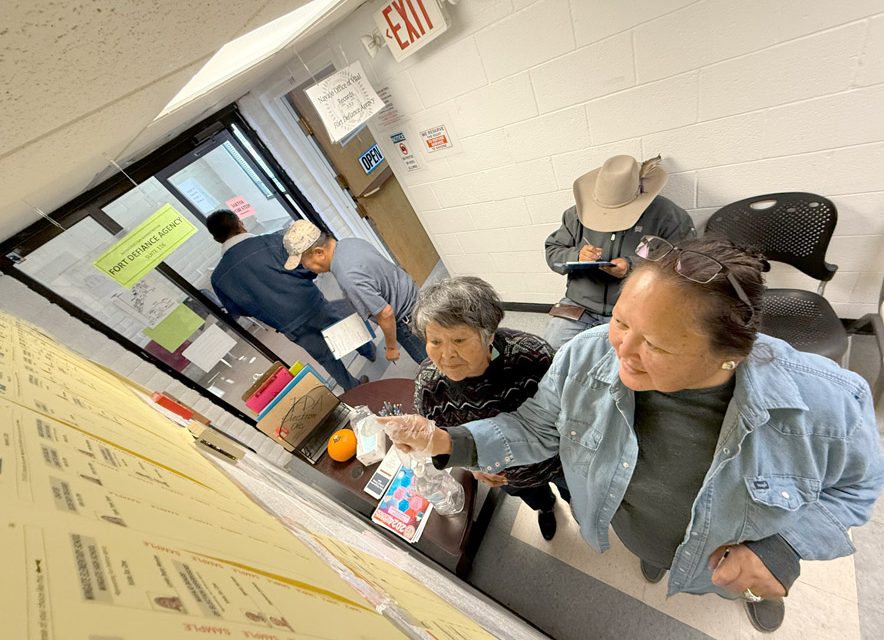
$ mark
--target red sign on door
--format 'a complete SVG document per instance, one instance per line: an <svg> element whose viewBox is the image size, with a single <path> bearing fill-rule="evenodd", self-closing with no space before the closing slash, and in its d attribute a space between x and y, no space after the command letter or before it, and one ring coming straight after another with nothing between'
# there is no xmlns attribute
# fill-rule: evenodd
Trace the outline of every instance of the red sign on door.
<svg viewBox="0 0 884 640"><path fill-rule="evenodd" d="M397 62L402 60L421 48L446 30L448 26L446 18L436 0L387 0L375 15L375 21Z"/></svg>

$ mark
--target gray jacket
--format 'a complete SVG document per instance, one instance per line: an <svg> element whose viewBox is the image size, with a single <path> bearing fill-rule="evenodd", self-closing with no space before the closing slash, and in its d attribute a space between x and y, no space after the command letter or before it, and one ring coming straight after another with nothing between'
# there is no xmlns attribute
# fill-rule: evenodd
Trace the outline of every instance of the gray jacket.
<svg viewBox="0 0 884 640"><path fill-rule="evenodd" d="M663 196L657 196L632 228L615 232L598 232L583 226L578 217L575 205L564 212L561 226L546 239L545 246L546 258L550 268L559 273L566 274L564 269L552 265L572 261L577 261L580 249L586 239L591 245L602 248L601 260L610 260L616 257L624 257L631 261L636 257L635 248L644 235L655 235L674 242L696 235L693 223L686 211ZM615 302L619 296L622 280L597 269L575 271L567 274L566 297L598 314L610 316Z"/></svg>

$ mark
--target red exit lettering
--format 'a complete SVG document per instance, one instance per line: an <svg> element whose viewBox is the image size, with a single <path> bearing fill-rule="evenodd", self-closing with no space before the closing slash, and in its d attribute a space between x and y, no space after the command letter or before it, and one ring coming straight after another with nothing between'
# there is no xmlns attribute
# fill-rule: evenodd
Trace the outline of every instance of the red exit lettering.
<svg viewBox="0 0 884 640"><path fill-rule="evenodd" d="M388 38L394 38L401 51L405 49L425 34L428 29L432 29L434 25L424 5L424 0L394 0L383 9L382 13L387 23L388 27L386 34ZM408 40L403 40L399 33L404 27ZM391 15L395 10L395 16Z"/></svg>

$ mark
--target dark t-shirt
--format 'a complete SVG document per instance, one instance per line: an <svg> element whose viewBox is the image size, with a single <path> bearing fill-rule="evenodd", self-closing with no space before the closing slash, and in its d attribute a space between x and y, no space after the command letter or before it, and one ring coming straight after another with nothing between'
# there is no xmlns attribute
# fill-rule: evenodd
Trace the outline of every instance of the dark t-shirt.
<svg viewBox="0 0 884 640"><path fill-rule="evenodd" d="M676 550L683 540L690 520L693 502L698 494L713 457L723 419L733 392L735 378L724 385L714 388L666 393L651 391L635 392L634 428L638 442L639 451L632 478L612 522L615 532L628 549L650 564L663 568L669 567Z"/></svg>
<svg viewBox="0 0 884 640"><path fill-rule="evenodd" d="M545 341L535 335L508 329L497 329L493 344L499 354L482 375L456 382L445 377L429 359L422 364L415 383L414 412L431 419L442 428L453 427L470 421L493 417L502 412L514 411L526 400L535 395L539 382L551 364L553 351ZM543 485L562 475L561 461L557 455L543 462L505 469L508 486L518 489Z"/></svg>

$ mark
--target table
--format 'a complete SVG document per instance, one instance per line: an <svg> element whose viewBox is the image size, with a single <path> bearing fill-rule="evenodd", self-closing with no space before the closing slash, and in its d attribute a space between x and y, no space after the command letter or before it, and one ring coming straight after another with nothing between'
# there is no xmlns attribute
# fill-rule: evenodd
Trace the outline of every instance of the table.
<svg viewBox="0 0 884 640"><path fill-rule="evenodd" d="M454 469L451 474L463 485L465 494L464 510L455 516L441 516L434 512L430 515L420 540L414 546L430 558L462 577L468 573L474 556L494 509L497 497L497 491L490 492L478 501L477 482L471 474L463 469ZM333 480L346 491L345 502L369 518L379 501L362 491L379 463L365 467L355 457L347 462L335 462L325 454L315 465L316 470ZM385 379L360 385L344 393L340 399L351 406L365 405L375 412L379 411L385 401L402 405L402 413L413 413L413 398L414 384L412 379Z"/></svg>

